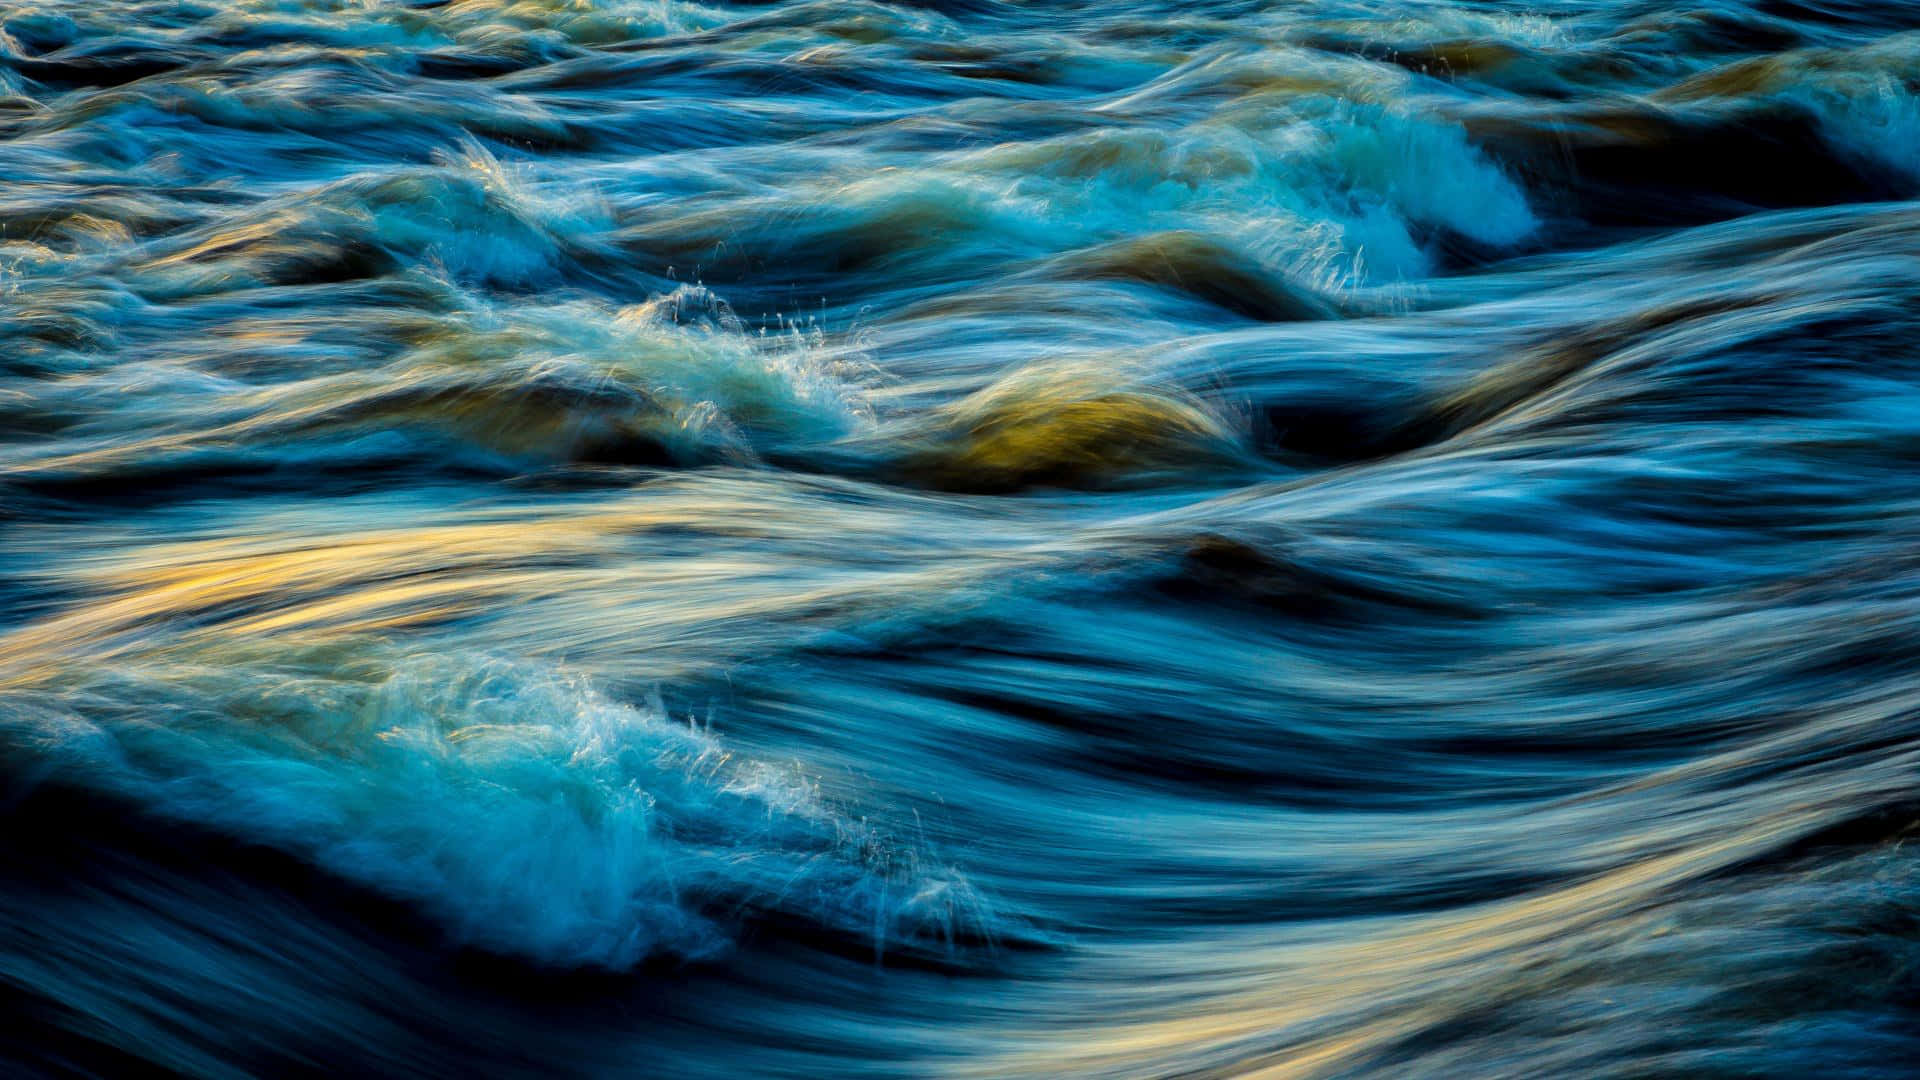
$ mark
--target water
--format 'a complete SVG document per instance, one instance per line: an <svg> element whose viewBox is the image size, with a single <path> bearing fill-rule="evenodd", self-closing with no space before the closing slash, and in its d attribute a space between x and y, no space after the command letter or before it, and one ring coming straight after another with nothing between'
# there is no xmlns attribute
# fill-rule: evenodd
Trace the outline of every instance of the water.
<svg viewBox="0 0 1920 1080"><path fill-rule="evenodd" d="M1596 2L701 4L647 0L0 2L0 720L6 815L0 897L0 1058L24 1073L951 1077L1370 1076L1898 1076L1920 1059L1920 866L1909 850L1920 755L1920 10L1889 2Z"/></svg>

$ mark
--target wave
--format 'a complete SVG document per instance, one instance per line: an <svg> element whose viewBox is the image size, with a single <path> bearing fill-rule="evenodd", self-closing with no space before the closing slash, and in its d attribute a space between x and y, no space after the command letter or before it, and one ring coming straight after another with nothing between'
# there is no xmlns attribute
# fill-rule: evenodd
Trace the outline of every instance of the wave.
<svg viewBox="0 0 1920 1080"><path fill-rule="evenodd" d="M511 472L545 463L604 463L638 465L743 461L834 441L864 428L872 415L859 386L867 371L858 350L824 347L798 328L772 337L750 335L724 303L703 288L685 287L618 311L594 304L474 303L458 289L427 280L421 289L448 312L388 324L380 335L400 346L400 354L381 366L327 371L327 365L297 365L285 370L199 371L193 354L139 370L145 416L136 427L116 400L131 371L85 372L40 390L17 407L59 420L62 440L17 450L0 475L30 485L98 484L115 476L204 475L233 470L339 469L355 461L417 461L436 466ZM110 417L111 432L96 431Z"/></svg>
<svg viewBox="0 0 1920 1080"><path fill-rule="evenodd" d="M7 738L40 759L44 777L127 796L146 813L188 821L305 856L344 878L416 904L439 921L453 940L557 965L625 969L655 955L706 958L730 946L738 925L775 912L883 953L921 949L938 952L994 935L994 917L962 877L839 811L804 774L737 754L691 719L669 719L662 705L614 703L574 678L510 663L428 656L352 659L329 650L267 668L175 664L163 669L120 666L58 694L17 695L8 707Z"/></svg>

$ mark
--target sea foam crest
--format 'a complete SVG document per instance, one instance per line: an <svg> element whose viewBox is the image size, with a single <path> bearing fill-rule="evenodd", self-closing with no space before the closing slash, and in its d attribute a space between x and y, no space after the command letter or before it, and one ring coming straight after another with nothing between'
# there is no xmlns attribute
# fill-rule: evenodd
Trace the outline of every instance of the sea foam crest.
<svg viewBox="0 0 1920 1080"><path fill-rule="evenodd" d="M722 300L702 286L685 286L617 311L590 302L475 304L439 335L398 360L386 373L385 386L445 386L436 399L467 438L509 453L530 432L548 441L522 451L565 458L582 455L592 441L642 441L679 463L752 459L765 452L791 451L827 443L863 427L871 416L860 387L866 365L863 354L796 333L752 336Z"/></svg>
<svg viewBox="0 0 1920 1080"><path fill-rule="evenodd" d="M1233 240L1269 266L1325 288L1416 278L1432 272L1435 260L1419 234L1441 228L1493 248L1511 247L1526 241L1540 226L1523 189L1454 124L1386 107L1307 94L1276 106L1249 102L1230 113L1230 122L1211 121L1181 129L1121 128L984 151L968 167L1006 173L996 226L1008 228L1007 214L1023 206L1037 219L1021 225L1022 238L1039 238L1053 247L1076 247L1152 230L1194 229Z"/></svg>
<svg viewBox="0 0 1920 1080"><path fill-rule="evenodd" d="M174 669L144 677L123 672L83 696L9 710L67 779L129 795L149 810L298 854L341 876L419 907L461 942L554 965L625 969L657 953L698 959L724 950L738 922L772 912L881 949L981 936L985 910L962 877L838 812L802 772L738 755L693 722L671 720L658 700L635 705L608 699L577 678L512 663L416 656L370 679L327 673Z"/></svg>
<svg viewBox="0 0 1920 1080"><path fill-rule="evenodd" d="M525 285L552 279L569 258L599 254L598 238L611 222L607 208L589 193L544 190L524 167L505 164L470 140L456 151L437 154L433 166L389 169L352 176L295 196L269 199L225 219L141 245L131 263L130 284L150 298L170 300L229 293L259 286L294 285L372 277L414 267L471 285Z"/></svg>

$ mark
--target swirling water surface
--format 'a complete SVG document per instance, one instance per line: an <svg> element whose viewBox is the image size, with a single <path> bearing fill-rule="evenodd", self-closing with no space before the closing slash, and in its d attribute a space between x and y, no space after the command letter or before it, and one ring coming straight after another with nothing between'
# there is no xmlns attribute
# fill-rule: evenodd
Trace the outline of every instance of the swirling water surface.
<svg viewBox="0 0 1920 1080"><path fill-rule="evenodd" d="M1038 1077L1904 1076L1920 1057L1920 862L1903 846L1920 808L1920 8L1838 0L1186 3L688 3L670 0L46 0L0 3L0 1003L0 1059L23 1074Z"/></svg>

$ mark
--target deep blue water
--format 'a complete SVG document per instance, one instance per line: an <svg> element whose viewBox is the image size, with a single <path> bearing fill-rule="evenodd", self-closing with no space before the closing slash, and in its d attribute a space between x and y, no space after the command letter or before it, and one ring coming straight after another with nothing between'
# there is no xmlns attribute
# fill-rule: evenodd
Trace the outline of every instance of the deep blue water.
<svg viewBox="0 0 1920 1080"><path fill-rule="evenodd" d="M1835 0L1252 3L686 3L663 0L48 0L0 7L0 1073L43 1074L832 1077L1901 1077L1920 1063L1920 646L1920 6Z"/></svg>

